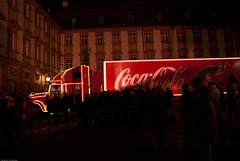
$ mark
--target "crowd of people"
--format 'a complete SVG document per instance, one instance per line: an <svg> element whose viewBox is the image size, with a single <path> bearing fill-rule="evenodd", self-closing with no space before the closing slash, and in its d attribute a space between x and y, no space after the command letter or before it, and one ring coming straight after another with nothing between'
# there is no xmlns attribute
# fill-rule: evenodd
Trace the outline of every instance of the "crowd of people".
<svg viewBox="0 0 240 161"><path fill-rule="evenodd" d="M165 89L158 87L151 90L135 89L126 87L122 92L118 91L114 92L108 91L97 93L87 94L83 100L80 92L74 95L65 93L61 96L57 91L52 99L48 94L45 101L47 108L46 118L48 125L52 122L57 124L61 122L67 122L70 120L76 120L78 128L84 128L90 130L95 127L103 129L112 128L119 129L128 124L132 132L138 132L143 124L156 127L158 128L158 140L157 144L160 149L164 147L165 130L168 124L169 117L169 113L173 108L173 96L172 92L169 88ZM225 96L222 90L213 82L208 83L208 85L204 85L200 79L195 79L189 83L184 83L182 87L183 91L181 98L182 123L184 124L184 150L190 153L193 149L193 139L197 142L196 152L198 152L200 158L205 161L211 161L211 148L218 140L221 134L223 127L223 122L221 116L222 110L228 110L229 114L229 124L233 123L232 115L236 116L235 117L238 124L240 121L237 111L239 104L239 87L237 91L231 84ZM32 129L32 119L34 107L29 97L25 101L21 98L14 95L4 96L1 102L1 120L3 124L4 135L8 140L12 139L14 132L17 139L20 139L19 122L23 113L26 115L28 128Z"/></svg>

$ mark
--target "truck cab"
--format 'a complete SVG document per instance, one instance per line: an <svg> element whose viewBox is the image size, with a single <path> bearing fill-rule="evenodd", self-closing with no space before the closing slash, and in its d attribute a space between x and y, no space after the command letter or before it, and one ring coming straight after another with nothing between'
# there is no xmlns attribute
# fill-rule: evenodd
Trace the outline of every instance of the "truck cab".
<svg viewBox="0 0 240 161"><path fill-rule="evenodd" d="M64 91L68 96L71 92L74 96L75 95L80 92L82 96L82 100L84 100L86 94L90 94L90 83L89 66L86 66L82 65L80 66L74 67L63 71L57 74L50 82L49 87L47 92L37 93L32 93L29 95L31 99L34 104L40 107L43 112L47 112L47 107L45 103L46 96L49 95L50 99L53 98L55 93L59 93L61 95Z"/></svg>

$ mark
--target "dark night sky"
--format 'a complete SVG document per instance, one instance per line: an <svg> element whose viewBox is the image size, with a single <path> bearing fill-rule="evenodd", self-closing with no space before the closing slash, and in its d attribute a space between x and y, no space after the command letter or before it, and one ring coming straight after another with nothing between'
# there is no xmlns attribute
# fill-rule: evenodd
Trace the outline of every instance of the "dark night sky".
<svg viewBox="0 0 240 161"><path fill-rule="evenodd" d="M238 2L239 1L231 0L226 1L214 0L65 0L68 1L70 5L80 4L95 3L115 2L121 1L119 2L140 1L145 1L149 2L154 1L159 3L160 5L162 1L164 4L168 3L173 3L177 6L191 5L196 7L201 6L206 6L213 9L220 10L226 12L232 12L238 10L236 2ZM50 8L57 6L62 6L62 1L65 1L63 0L37 0L45 9Z"/></svg>

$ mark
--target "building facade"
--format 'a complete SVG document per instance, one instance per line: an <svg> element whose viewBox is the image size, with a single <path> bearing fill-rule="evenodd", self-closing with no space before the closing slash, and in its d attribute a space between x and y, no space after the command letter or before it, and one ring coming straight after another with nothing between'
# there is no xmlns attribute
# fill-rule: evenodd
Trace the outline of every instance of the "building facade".
<svg viewBox="0 0 240 161"><path fill-rule="evenodd" d="M116 60L164 59L212 57L228 57L239 56L239 28L238 23L232 21L227 16L212 10L203 10L187 9L177 8L173 4L157 5L147 2L111 3L70 5L65 0L61 6L53 6L46 9L35 0L2 0L0 6L0 94L7 93L15 93L22 96L26 96L31 92L39 92L47 90L48 83L45 78L49 76L53 78L55 74L59 73L61 65L66 69L74 66L85 65L89 65L91 70L95 72L103 70L103 61Z"/></svg>
<svg viewBox="0 0 240 161"><path fill-rule="evenodd" d="M34 0L4 0L0 2L0 16L1 14L0 25L1 36L0 43L0 94L9 93L14 93L26 97L31 92L40 92L46 90L48 85L45 79L49 76L53 77L58 72L60 67L61 51L60 38L61 28L57 23L53 21L51 16Z"/></svg>

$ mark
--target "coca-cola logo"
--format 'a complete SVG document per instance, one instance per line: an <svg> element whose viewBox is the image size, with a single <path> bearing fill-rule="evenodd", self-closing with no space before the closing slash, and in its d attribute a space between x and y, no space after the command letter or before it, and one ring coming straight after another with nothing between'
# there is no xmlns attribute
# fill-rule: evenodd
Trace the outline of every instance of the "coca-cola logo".
<svg viewBox="0 0 240 161"><path fill-rule="evenodd" d="M142 73L141 75L137 73L133 74L131 74L131 69L127 68L121 71L118 75L115 81L114 86L115 90L121 90L127 87L136 87L136 86L140 87L140 86L151 89L154 88L161 86L161 87L166 88L170 86L174 86L175 90L179 90L179 87L181 90L181 87L185 80L185 78L181 77L181 74L185 72L187 68L188 67L180 67L176 69L177 68L169 67L162 67L160 68L154 72L150 73Z"/></svg>

